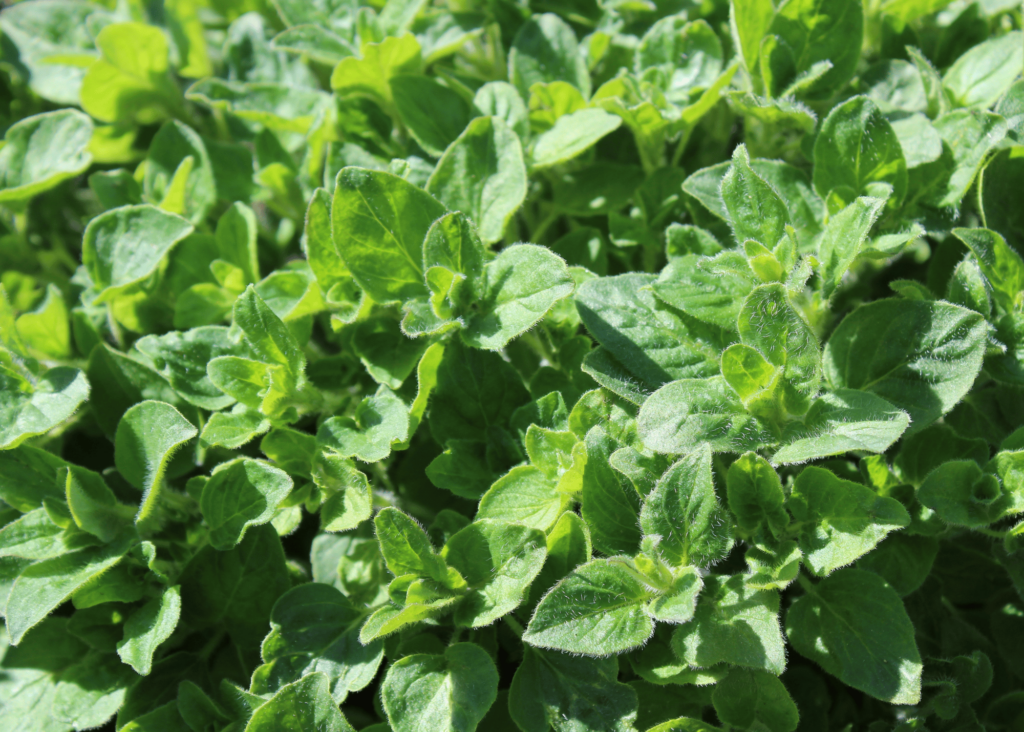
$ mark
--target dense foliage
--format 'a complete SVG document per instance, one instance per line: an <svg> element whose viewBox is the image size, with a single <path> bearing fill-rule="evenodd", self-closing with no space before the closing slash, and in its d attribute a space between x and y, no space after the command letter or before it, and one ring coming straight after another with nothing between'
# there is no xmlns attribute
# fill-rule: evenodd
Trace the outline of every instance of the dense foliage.
<svg viewBox="0 0 1024 732"><path fill-rule="evenodd" d="M0 12L0 100L0 608L0 732L59 732L104 727L128 732L437 731L1024 730L1024 153L1024 44L1019 0L550 0L389 0L361 6L356 0L26 0Z"/></svg>

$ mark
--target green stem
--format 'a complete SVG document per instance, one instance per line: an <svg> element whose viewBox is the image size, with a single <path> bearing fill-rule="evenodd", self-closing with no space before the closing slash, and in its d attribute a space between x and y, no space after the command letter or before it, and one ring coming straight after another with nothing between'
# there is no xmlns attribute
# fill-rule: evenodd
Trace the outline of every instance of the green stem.
<svg viewBox="0 0 1024 732"><path fill-rule="evenodd" d="M539 243L545 233L562 215L556 211L547 215L531 233L530 238L531 242L535 243Z"/></svg>
<svg viewBox="0 0 1024 732"><path fill-rule="evenodd" d="M507 615L503 618L506 624L518 638L522 638L524 630L523 626L511 615Z"/></svg>
<svg viewBox="0 0 1024 732"><path fill-rule="evenodd" d="M797 580L801 587L807 592L812 594L816 594L815 584L802 572L797 576Z"/></svg>
<svg viewBox="0 0 1024 732"><path fill-rule="evenodd" d="M671 163L671 167L678 167L680 160L687 145L693 130L693 125L688 125L683 131L674 151Z"/></svg>
<svg viewBox="0 0 1024 732"><path fill-rule="evenodd" d="M14 210L13 221L15 232L23 236L27 234L28 228L28 222L27 205L18 210Z"/></svg>
<svg viewBox="0 0 1024 732"><path fill-rule="evenodd" d="M204 661L208 661L213 652L220 646L225 636L225 631L219 631L205 644L198 654Z"/></svg>
<svg viewBox="0 0 1024 732"><path fill-rule="evenodd" d="M655 273L659 270L657 266L660 253L658 248L651 246L643 245L643 263L644 271L650 273Z"/></svg>
<svg viewBox="0 0 1024 732"><path fill-rule="evenodd" d="M553 366L557 366L558 361L554 353L550 350L542 337L535 332L528 332L522 336L522 340L543 359Z"/></svg>
<svg viewBox="0 0 1024 732"><path fill-rule="evenodd" d="M1008 531L1002 531L993 529L986 527L976 527L974 530L987 536L1003 540L1006 538Z"/></svg>

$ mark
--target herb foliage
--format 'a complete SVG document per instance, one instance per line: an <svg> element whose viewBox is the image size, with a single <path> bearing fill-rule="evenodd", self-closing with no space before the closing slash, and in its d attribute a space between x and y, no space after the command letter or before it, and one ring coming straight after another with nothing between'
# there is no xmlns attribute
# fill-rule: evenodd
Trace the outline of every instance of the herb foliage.
<svg viewBox="0 0 1024 732"><path fill-rule="evenodd" d="M25 0L0 11L0 604L0 732L114 729L125 732L452 731L1019 730L1024 724L1024 161L1024 33L1018 0L473 1Z"/></svg>

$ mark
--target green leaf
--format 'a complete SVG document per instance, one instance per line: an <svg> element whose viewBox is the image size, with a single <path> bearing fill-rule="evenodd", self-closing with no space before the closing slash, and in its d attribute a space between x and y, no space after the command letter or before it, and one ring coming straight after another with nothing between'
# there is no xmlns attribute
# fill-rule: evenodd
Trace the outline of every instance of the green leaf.
<svg viewBox="0 0 1024 732"><path fill-rule="evenodd" d="M962 718L966 716L963 712L969 709L968 705L983 697L991 686L994 678L993 667L987 655L978 649L968 655L962 655L949 659L928 659L927 668L923 676L923 686L931 693L929 702L936 711L936 715L941 718Z"/></svg>
<svg viewBox="0 0 1024 732"><path fill-rule="evenodd" d="M34 560L47 559L58 556L83 545L87 546L95 543L92 537L75 530L67 531L71 526L63 527L51 519L45 509L37 509L28 512L0 529L0 556Z"/></svg>
<svg viewBox="0 0 1024 732"><path fill-rule="evenodd" d="M684 379L667 384L649 397L644 403L637 418L638 430L644 445L656 452L678 454L689 452L703 442L708 442L714 452L743 452L774 444L775 439L757 418L750 415L721 377L704 379Z"/></svg>
<svg viewBox="0 0 1024 732"><path fill-rule="evenodd" d="M76 591L120 562L132 543L128 535L123 535L118 541L104 546L83 548L32 564L21 573L11 588L5 611L7 630L13 644L18 644L25 634L65 601Z"/></svg>
<svg viewBox="0 0 1024 732"><path fill-rule="evenodd" d="M456 608L454 616L456 624L468 627L480 627L488 625L518 607L524 599L531 583L543 567L547 550L546 538L539 529L479 519L450 538L441 554L442 558L462 575L468 584L468 592Z"/></svg>
<svg viewBox="0 0 1024 732"><path fill-rule="evenodd" d="M168 44L162 29L143 23L131 22L106 25L95 37L96 46L103 56L90 66L82 82L81 95L83 109L93 117L104 122L152 124L181 111L180 93L168 72Z"/></svg>
<svg viewBox="0 0 1024 732"><path fill-rule="evenodd" d="M124 637L117 645L118 655L124 663L129 665L138 673L144 676L149 674L152 668L154 654L160 644L169 639L177 626L181 608L180 588L176 585L164 589L159 597L151 600L133 612L124 625Z"/></svg>
<svg viewBox="0 0 1024 732"><path fill-rule="evenodd" d="M939 160L943 156L942 140L928 118L918 112L905 118L895 121L891 124L901 143L908 170Z"/></svg>
<svg viewBox="0 0 1024 732"><path fill-rule="evenodd" d="M344 717L330 693L330 682L325 674L317 672L308 675L282 688L272 697L253 712L252 716L244 728L245 732L268 732L272 730L286 732L314 729L326 732L352 732L353 728Z"/></svg>
<svg viewBox="0 0 1024 732"><path fill-rule="evenodd" d="M670 586L662 595L654 599L649 606L651 615L657 620L665 623L680 624L688 622L692 619L695 613L698 596L703 587L703 583L699 574L692 568L686 568L677 573Z"/></svg>
<svg viewBox="0 0 1024 732"><path fill-rule="evenodd" d="M945 143L952 151L952 170L948 178L941 180L930 201L940 207L958 207L981 169L989 153L1002 142L1008 131L1007 123L1001 116L982 110L956 110L939 118L934 125Z"/></svg>
<svg viewBox="0 0 1024 732"><path fill-rule="evenodd" d="M58 473L58 482L65 484L65 495L70 512L77 526L85 531L94 535L106 544L112 541L129 525L134 510L130 507L119 504L115 496L99 474L78 466L69 465L66 469L66 480L61 480L63 468Z"/></svg>
<svg viewBox="0 0 1024 732"><path fill-rule="evenodd" d="M692 669L686 662L679 659L671 647L672 626L663 624L657 627L654 637L641 649L633 652L627 657L634 672L648 683L660 686L672 684L685 684L704 685L713 684L722 679L727 674L727 666L719 665L706 669Z"/></svg>
<svg viewBox="0 0 1024 732"><path fill-rule="evenodd" d="M789 586L798 577L803 556L795 541L780 541L775 547L756 546L749 549L744 558L748 568L748 574L743 578L748 587L760 590L782 590Z"/></svg>
<svg viewBox="0 0 1024 732"><path fill-rule="evenodd" d="M305 223L305 250L308 262L323 292L328 293L334 285L351 281L351 274L334 242L332 227L332 197L324 188L318 188L313 193L308 204ZM229 228L227 222L223 223L226 231L249 232L248 225L243 229L238 225L246 221L240 216L234 219L234 225ZM251 230L253 247L250 251L255 255L255 220ZM242 238L236 234L229 241L236 246L242 242Z"/></svg>
<svg viewBox="0 0 1024 732"><path fill-rule="evenodd" d="M506 346L508 342L530 329L545 316L558 301L569 296L574 291L574 283L563 260L543 247L525 244L504 248L501 253L484 267L481 282L475 287L479 292L479 302L468 319L462 336L466 343L476 348L498 350Z"/></svg>
<svg viewBox="0 0 1024 732"><path fill-rule="evenodd" d="M953 229L954 235L966 244L977 260L998 304L1005 310L1009 312L1013 311L1024 287L1024 259L1008 245L1001 235L991 230L982 228L968 229Z"/></svg>
<svg viewBox="0 0 1024 732"><path fill-rule="evenodd" d="M323 111L331 97L318 89L313 89L281 83L265 82L244 83L213 78L206 78L195 83L184 94L188 100L220 113L229 113L251 123L256 123L276 131L304 134L308 131L316 115ZM232 182L243 190L252 189L252 177L246 176ZM223 186L225 181L220 181L219 185Z"/></svg>
<svg viewBox="0 0 1024 732"><path fill-rule="evenodd" d="M1000 519L1014 507L1014 500L994 474L987 472L983 473L978 464L972 460L949 460L936 467L923 481L917 492L918 500L925 506L931 509L946 523L974 528L986 526Z"/></svg>
<svg viewBox="0 0 1024 732"><path fill-rule="evenodd" d="M722 559L728 552L732 544L725 511L718 502L713 485L711 465L712 457L710 445L706 444L685 456L665 473L645 502L639 519L644 535L658 538L657 548L660 555L676 566L691 566L706 567Z"/></svg>
<svg viewBox="0 0 1024 732"><path fill-rule="evenodd" d="M857 196L873 194L869 187L873 183L887 183L893 187L892 206L898 206L906 194L908 183L905 160L900 143L892 127L872 101L866 97L857 96L834 108L823 122L814 146L814 188L823 199L834 191L845 204L852 203Z"/></svg>
<svg viewBox="0 0 1024 732"><path fill-rule="evenodd" d="M447 729L453 732L473 732L497 697L498 673L494 663L484 650L472 643L458 643L445 649L443 655L417 654L404 657L390 667L382 685L382 697L384 709L395 732L426 732L430 730Z"/></svg>
<svg viewBox="0 0 1024 732"><path fill-rule="evenodd" d="M741 341L759 350L773 366L782 371L782 405L790 414L801 414L807 411L810 399L818 390L821 379L821 354L817 340L799 312L793 306L783 284L768 284L757 287L745 299L737 320Z"/></svg>
<svg viewBox="0 0 1024 732"><path fill-rule="evenodd" d="M29 350L37 352L46 357L62 360L68 359L71 355L71 336L69 324L69 313L62 293L55 285L51 284L46 287L46 296L35 310L20 314L15 324L19 335Z"/></svg>
<svg viewBox="0 0 1024 732"><path fill-rule="evenodd" d="M217 194L212 165L205 145L201 137L187 125L177 120L170 120L162 125L151 142L147 157L143 185L143 193L146 200L161 201L160 208L183 216L194 224L201 224L217 199ZM176 192L172 190L176 184L181 186L181 190ZM185 161L190 158L192 162L186 166ZM183 173L185 178L179 181L179 176ZM173 206L172 201L176 196L177 200Z"/></svg>
<svg viewBox="0 0 1024 732"><path fill-rule="evenodd" d="M372 490L366 475L355 468L352 461L326 451L319 451L315 457L312 468L312 476L316 485L323 493L323 502L320 508L321 525L324 531L346 531L355 527L372 516L373 498Z"/></svg>
<svg viewBox="0 0 1024 732"><path fill-rule="evenodd" d="M626 373L622 376L631 383L630 399L639 404L651 393L674 379L708 377L717 373L719 355L716 347L719 335L714 329L680 316L661 305L646 288L654 282L654 276L632 273L612 277L591 279L580 286L575 295L577 309L586 328L607 351L614 364ZM589 371L603 385L601 374ZM589 358L583 369L594 363Z"/></svg>
<svg viewBox="0 0 1024 732"><path fill-rule="evenodd" d="M541 595L575 568L590 560L592 553L592 543L589 529L578 513L565 512L548 532L547 539L547 556L543 567L531 587L529 606L535 606Z"/></svg>
<svg viewBox="0 0 1024 732"><path fill-rule="evenodd" d="M308 583L293 588L280 597L274 607L270 618L271 628L260 649L265 663L257 672L262 693L275 692L310 673L319 672L326 675L330 683L330 693L336 703L343 703L348 694L362 690L374 679L383 657L383 642L376 641L364 646L358 640L359 629L367 610L358 607L334 587L317 583Z"/></svg>
<svg viewBox="0 0 1024 732"><path fill-rule="evenodd" d="M184 331L173 331L160 336L150 335L137 340L134 347L145 355L155 368L181 397L190 403L205 409L218 410L229 406L234 402L233 398L225 394L212 383L206 373L208 363L219 356L236 355L243 352L240 342L231 336L228 328L223 326L207 326Z"/></svg>
<svg viewBox="0 0 1024 732"><path fill-rule="evenodd" d="M782 682L772 675L762 671L736 668L729 672L728 676L716 685L712 698L718 718L728 725L742 729L755 729L764 728L780 732L795 732L799 721L798 709Z"/></svg>
<svg viewBox="0 0 1024 732"><path fill-rule="evenodd" d="M496 353L468 348L453 340L445 346L444 354L437 372L437 385L433 393L429 409L430 433L442 445L453 439L477 440L486 439L491 431L503 427L516 409L531 399L519 375L513 367Z"/></svg>
<svg viewBox="0 0 1024 732"><path fill-rule="evenodd" d="M560 431L551 430L531 424L527 430L524 439L526 450L531 464L540 469L547 477L558 480L573 464L572 452L578 442L576 437L570 430Z"/></svg>
<svg viewBox="0 0 1024 732"><path fill-rule="evenodd" d="M734 251L726 251L710 257L687 255L669 262L652 286L655 295L664 302L702 321L729 331L737 330L737 319L744 300L755 286L755 279L744 255Z"/></svg>
<svg viewBox="0 0 1024 732"><path fill-rule="evenodd" d="M591 532L595 546L598 550L610 555L635 553L641 538L638 522L640 496L636 492L629 480L614 470L610 463L611 456L621 444L600 425L595 425L585 436L586 461L584 466L582 492L583 507L581 513Z"/></svg>
<svg viewBox="0 0 1024 732"><path fill-rule="evenodd" d="M335 246L360 287L377 302L384 303L396 300L405 300L425 294L423 258L423 243L431 224L445 213L445 207L429 194L402 179L387 173L357 168L345 168L338 175L332 207L332 223Z"/></svg>
<svg viewBox="0 0 1024 732"><path fill-rule="evenodd" d="M472 116L470 105L458 93L427 76L415 75L397 75L389 79L390 88L400 117L413 136L425 151L436 157L442 156L446 150L465 130Z"/></svg>
<svg viewBox="0 0 1024 732"><path fill-rule="evenodd" d="M85 231L82 247L82 261L94 284L100 291L100 301L109 301L152 276L176 244L193 231L192 225L180 216L164 212L153 206L146 204L135 206L125 206L102 214L91 221Z"/></svg>
<svg viewBox="0 0 1024 732"><path fill-rule="evenodd" d="M880 215L886 203L885 199L858 197L838 213L830 218L819 245L818 258L821 263L822 297L829 298L841 284L844 276L863 249L867 240L868 234Z"/></svg>
<svg viewBox="0 0 1024 732"><path fill-rule="evenodd" d="M516 34L508 58L509 70L508 75L511 82L525 99L529 97L531 87L538 82L566 81L576 87L585 97L589 97L591 92L590 77L583 56L579 53L576 35L570 26L552 12L534 16L522 25Z"/></svg>
<svg viewBox="0 0 1024 732"><path fill-rule="evenodd" d="M283 387L292 389L301 384L305 362L305 357L299 344L290 330L264 301L251 284L235 301L233 315L235 325L241 329L244 341L255 356L265 364L280 366L288 376Z"/></svg>
<svg viewBox="0 0 1024 732"><path fill-rule="evenodd" d="M784 235L784 226L790 222L788 208L774 188L751 168L750 159L745 146L740 144L733 152L732 163L722 180L720 193L736 242L752 239L770 248L774 247Z"/></svg>
<svg viewBox="0 0 1024 732"><path fill-rule="evenodd" d="M313 60L333 66L345 58L356 55L355 51L345 39L327 29L317 25L306 23L288 28L275 36L271 42L271 48L299 54L308 54Z"/></svg>
<svg viewBox="0 0 1024 732"><path fill-rule="evenodd" d="M390 454L393 443L405 441L409 435L409 419L406 405L387 386L381 385L373 396L363 400L356 409L353 417L333 417L322 423L316 435L319 444L343 457L355 457L362 461L370 463L382 460Z"/></svg>
<svg viewBox="0 0 1024 732"><path fill-rule="evenodd" d="M533 646L579 654L597 656L623 652L643 645L653 633L654 623L646 610L646 603L654 594L653 590L641 581L631 562L623 559L602 559L589 562L575 569L541 600L522 639Z"/></svg>
<svg viewBox="0 0 1024 732"><path fill-rule="evenodd" d="M839 478L824 468L808 467L799 474L786 504L796 523L798 544L803 552L805 564L817 575L824 576L869 552L891 532L910 525L910 517L905 508L895 499L878 495L871 489L857 483Z"/></svg>
<svg viewBox="0 0 1024 732"><path fill-rule="evenodd" d="M260 410L266 397L270 396L270 404L276 404L281 398L280 390L271 386L272 367L255 360L234 356L221 356L213 359L207 363L206 370L210 383L227 397L255 410ZM275 408L268 409L276 416Z"/></svg>
<svg viewBox="0 0 1024 732"><path fill-rule="evenodd" d="M946 300L978 312L989 317L992 313L992 304L980 266L972 257L960 262L953 271L947 286L946 295Z"/></svg>
<svg viewBox="0 0 1024 732"><path fill-rule="evenodd" d="M335 67L330 79L331 87L338 95L351 95L368 96L382 103L387 111L393 109L394 103L389 82L394 76L419 73L422 65L420 45L413 35L406 33L399 36L388 37L377 43L364 43L361 49L361 59L353 56L344 59Z"/></svg>
<svg viewBox="0 0 1024 732"><path fill-rule="evenodd" d="M909 435L919 431L952 409L969 390L980 370L988 327L981 315L955 305L943 302L886 299L861 306L846 317L831 335L823 353L824 374L833 388L850 388L874 393L907 412L911 419Z"/></svg>
<svg viewBox="0 0 1024 732"><path fill-rule="evenodd" d="M191 729L222 725L227 724L230 720L224 709L207 695L205 691L191 681L185 680L179 684L177 700L178 711L185 723Z"/></svg>
<svg viewBox="0 0 1024 732"><path fill-rule="evenodd" d="M794 601L786 616L786 633L797 652L813 661L844 683L883 701L895 704L916 704L920 701L922 665L914 636L914 628L897 593L879 575L855 569L845 569L809 589L807 593Z"/></svg>
<svg viewBox="0 0 1024 732"><path fill-rule="evenodd" d="M801 243L810 246L821 229L825 211L823 202L814 191L805 173L796 167L783 162L755 158L750 160L751 169L774 189L781 198L787 209L789 217ZM725 162L694 172L683 182L684 191L698 200L711 212L726 222L730 221L729 213L720 194L722 181L732 166L731 162Z"/></svg>
<svg viewBox="0 0 1024 732"><path fill-rule="evenodd" d="M6 131L0 153L0 204L18 205L84 171L91 164L92 156L87 147L94 127L87 116L73 109L63 109L26 118L10 126Z"/></svg>
<svg viewBox="0 0 1024 732"><path fill-rule="evenodd" d="M828 96L844 86L853 75L859 62L864 28L864 13L860 0L826 0L822 3L811 0L788 0L779 6L766 33L775 35L786 50L791 65L788 76L772 92L782 92L785 86L815 71L816 65L825 62L829 64L828 70L807 85L803 92L810 96ZM762 74L768 73L762 66Z"/></svg>
<svg viewBox="0 0 1024 732"><path fill-rule="evenodd" d="M446 442L446 449L429 464L425 471L427 477L436 487L450 491L456 495L472 500L479 500L491 487L494 482L494 474L487 460L487 443L480 441L453 439ZM546 481L540 490L549 492ZM512 509L511 505L497 510ZM527 525L532 525L530 521L524 520Z"/></svg>
<svg viewBox="0 0 1024 732"><path fill-rule="evenodd" d="M5 723L10 726L16 722L19 728L27 730L65 730L80 726L83 730L103 726L113 715L125 697L125 689L137 677L113 655L90 650L69 631L70 625L67 618L53 618L44 622L16 647L11 647L5 636L2 648L4 674L3 687Z"/></svg>
<svg viewBox="0 0 1024 732"><path fill-rule="evenodd" d="M721 365L722 377L739 398L748 411L774 421L778 416L778 387L782 375L780 369L767 361L760 351L750 346L741 344L733 344L723 351Z"/></svg>
<svg viewBox="0 0 1024 732"><path fill-rule="evenodd" d="M126 412L118 425L115 440L115 463L121 476L134 487L143 492L136 520L136 525L145 526L156 517L166 470L172 456L178 449L198 435L198 430L171 405L155 401L144 401L132 407Z"/></svg>
<svg viewBox="0 0 1024 732"><path fill-rule="evenodd" d="M42 506L45 498L58 499L63 498L63 491L56 481L57 471L68 464L59 457L42 449L26 445L0 451L0 500L17 510L26 513Z"/></svg>
<svg viewBox="0 0 1024 732"><path fill-rule="evenodd" d="M526 732L546 732L550 728L560 731L601 729L613 732L624 732L635 729L633 725L637 715L637 694L629 685L618 682L618 665L614 658L591 659L526 646L523 660L513 677L509 693L509 710L518 727Z"/></svg>
<svg viewBox="0 0 1024 732"><path fill-rule="evenodd" d="M447 569L444 561L434 550L424 530L412 519L397 509L388 507L378 512L374 519L376 534L380 549L389 570L397 577L412 575L420 577L429 577L439 582L447 580Z"/></svg>
<svg viewBox="0 0 1024 732"><path fill-rule="evenodd" d="M988 108L994 105L1019 75L1019 68L1024 62L1024 35L1019 31L1013 31L973 46L965 53L947 70L942 79L944 88L950 92L958 106Z"/></svg>
<svg viewBox="0 0 1024 732"><path fill-rule="evenodd" d="M78 66L53 63L55 57L84 55L86 63L91 63L95 56L95 45L93 36L74 32L84 28L88 17L98 9L92 4L81 5L71 2L60 2L39 6L9 7L0 21L4 35L8 38L28 85L34 93L49 101L64 105L78 104L81 84L86 70Z"/></svg>
<svg viewBox="0 0 1024 732"><path fill-rule="evenodd" d="M468 217L462 213L457 212L444 215L432 224L423 243L423 253L424 265L428 272L434 267L443 267L456 276L462 275L466 280L448 293L445 307L460 309L469 306L472 299L480 295L480 280L483 276L485 261L485 248ZM432 298L434 309L438 312L437 293Z"/></svg>
<svg viewBox="0 0 1024 732"><path fill-rule="evenodd" d="M406 602L405 606L400 608L393 604L384 605L372 614L360 630L359 641L364 644L368 644L406 627L422 621L436 620L451 610L452 606L458 601L459 597L451 594L435 596L425 586L425 582L417 580L413 582L417 589L423 591L422 602Z"/></svg>
<svg viewBox="0 0 1024 732"><path fill-rule="evenodd" d="M678 627L672 637L672 648L678 656L692 667L705 668L722 662L750 668L767 670L779 676L785 668L785 649L778 617L779 598L776 592L754 590L744 585L742 576L707 575L704 579L704 588L698 600L696 613L693 620Z"/></svg>
<svg viewBox="0 0 1024 732"><path fill-rule="evenodd" d="M660 19L646 32L637 47L634 64L636 71L642 78L653 80L664 90L666 100L683 107L697 93L712 86L721 73L723 65L723 55L721 43L711 26L704 20L687 22L685 13Z"/></svg>
<svg viewBox="0 0 1024 732"><path fill-rule="evenodd" d="M15 448L28 438L44 434L69 419L89 396L90 386L84 374L79 370L67 367L59 367L47 370L34 384L0 364L0 390L5 396L0 402L0 449Z"/></svg>
<svg viewBox="0 0 1024 732"><path fill-rule="evenodd" d="M292 490L292 481L285 472L259 461L246 458L240 458L218 466L204 487L200 501L200 510L210 530L210 542L213 547L223 551L232 549L240 543L248 528L269 522L274 516L280 504Z"/></svg>
<svg viewBox="0 0 1024 732"><path fill-rule="evenodd" d="M874 551L858 560L857 568L873 572L886 580L901 597L906 597L916 591L927 580L939 551L939 542L935 537L910 535L904 532L890 534Z"/></svg>
<svg viewBox="0 0 1024 732"><path fill-rule="evenodd" d="M126 693L123 706L119 709L116 723L131 732L143 732L148 729L169 730L184 732L187 728L177 710L176 699L178 686L181 681L195 679L206 685L205 665L200 657L191 653L178 652L155 663L153 670L148 676L137 680Z"/></svg>
<svg viewBox="0 0 1024 732"><path fill-rule="evenodd" d="M947 460L971 459L984 466L989 457L989 447L982 438L963 438L946 425L937 424L915 434L904 440L894 462L894 467L902 480L913 485L920 485L926 477L934 469Z"/></svg>
<svg viewBox="0 0 1024 732"><path fill-rule="evenodd" d="M489 244L501 239L509 219L522 204L526 194L526 170L519 138L500 118L482 117L473 120L444 153L427 182L426 191L438 199L451 210L462 212L474 222L483 242Z"/></svg>
<svg viewBox="0 0 1024 732"><path fill-rule="evenodd" d="M530 132L528 114L526 107L518 91L509 82L499 81L492 81L486 83L477 90L473 100L473 106L484 115L500 118L523 139L527 138Z"/></svg>
<svg viewBox="0 0 1024 732"><path fill-rule="evenodd" d="M838 389L833 392L824 394L814 402L802 421L791 423L784 432L779 450L772 456L772 463L778 465L798 463L857 450L884 453L908 428L911 420L906 413L870 392L848 389Z"/></svg>
<svg viewBox="0 0 1024 732"><path fill-rule="evenodd" d="M756 73L759 61L759 50L762 39L767 32L775 13L775 9L770 0L734 0L730 4L730 20L738 41L737 45L748 72L752 76Z"/></svg>
<svg viewBox="0 0 1024 732"><path fill-rule="evenodd" d="M623 119L598 108L588 108L576 111L558 118L552 128L538 136L531 149L530 162L533 170L538 170L563 163L578 156L620 127Z"/></svg>
<svg viewBox="0 0 1024 732"><path fill-rule="evenodd" d="M258 411L239 404L230 412L222 412L211 415L210 420L206 423L200 436L200 443L206 447L221 446L230 449L236 449L246 444L256 437L265 433L271 428L271 423Z"/></svg>
<svg viewBox="0 0 1024 732"><path fill-rule="evenodd" d="M518 523L545 531L549 529L571 504L571 497L558 491L556 483L537 468L523 465L515 467L492 484L480 500L476 518Z"/></svg>
<svg viewBox="0 0 1024 732"><path fill-rule="evenodd" d="M192 556L181 575L182 621L194 628L215 628L228 634L253 666L258 663L258 646L266 634L271 610L278 597L290 588L290 581L280 540L275 529L270 524L251 528L237 548L221 552L208 545Z"/></svg>
<svg viewBox="0 0 1024 732"><path fill-rule="evenodd" d="M764 528L777 539L783 536L789 524L789 517L784 508L785 496L779 476L764 458L752 452L747 452L729 466L726 483L729 509L736 516L738 528L752 535Z"/></svg>

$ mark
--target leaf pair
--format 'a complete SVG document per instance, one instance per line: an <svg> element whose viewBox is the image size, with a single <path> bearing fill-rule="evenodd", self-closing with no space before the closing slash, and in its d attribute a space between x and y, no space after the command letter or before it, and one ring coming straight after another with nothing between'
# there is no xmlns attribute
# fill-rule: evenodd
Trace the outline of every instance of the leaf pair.
<svg viewBox="0 0 1024 732"><path fill-rule="evenodd" d="M440 333L454 327L463 328L462 339L475 347L498 349L534 325L559 300L571 293L574 285L561 259L537 247L522 245L503 250L493 261L485 263L487 253L465 215L447 214L444 206L429 194L390 174L352 168L340 172L334 198L332 217L337 251L359 286L377 302L402 301L407 311L403 328L407 334L418 336Z"/></svg>
<svg viewBox="0 0 1024 732"><path fill-rule="evenodd" d="M524 600L530 583L541 570L546 554L546 542L541 532L521 525L501 523L482 519L467 526L451 537L440 554L435 552L427 535L413 520L396 509L386 508L374 518L379 546L388 568L395 577L388 589L392 602L376 611L367 621L360 632L360 640L365 643L389 634L410 623L452 612L457 625L468 627L485 626L514 609Z"/></svg>

